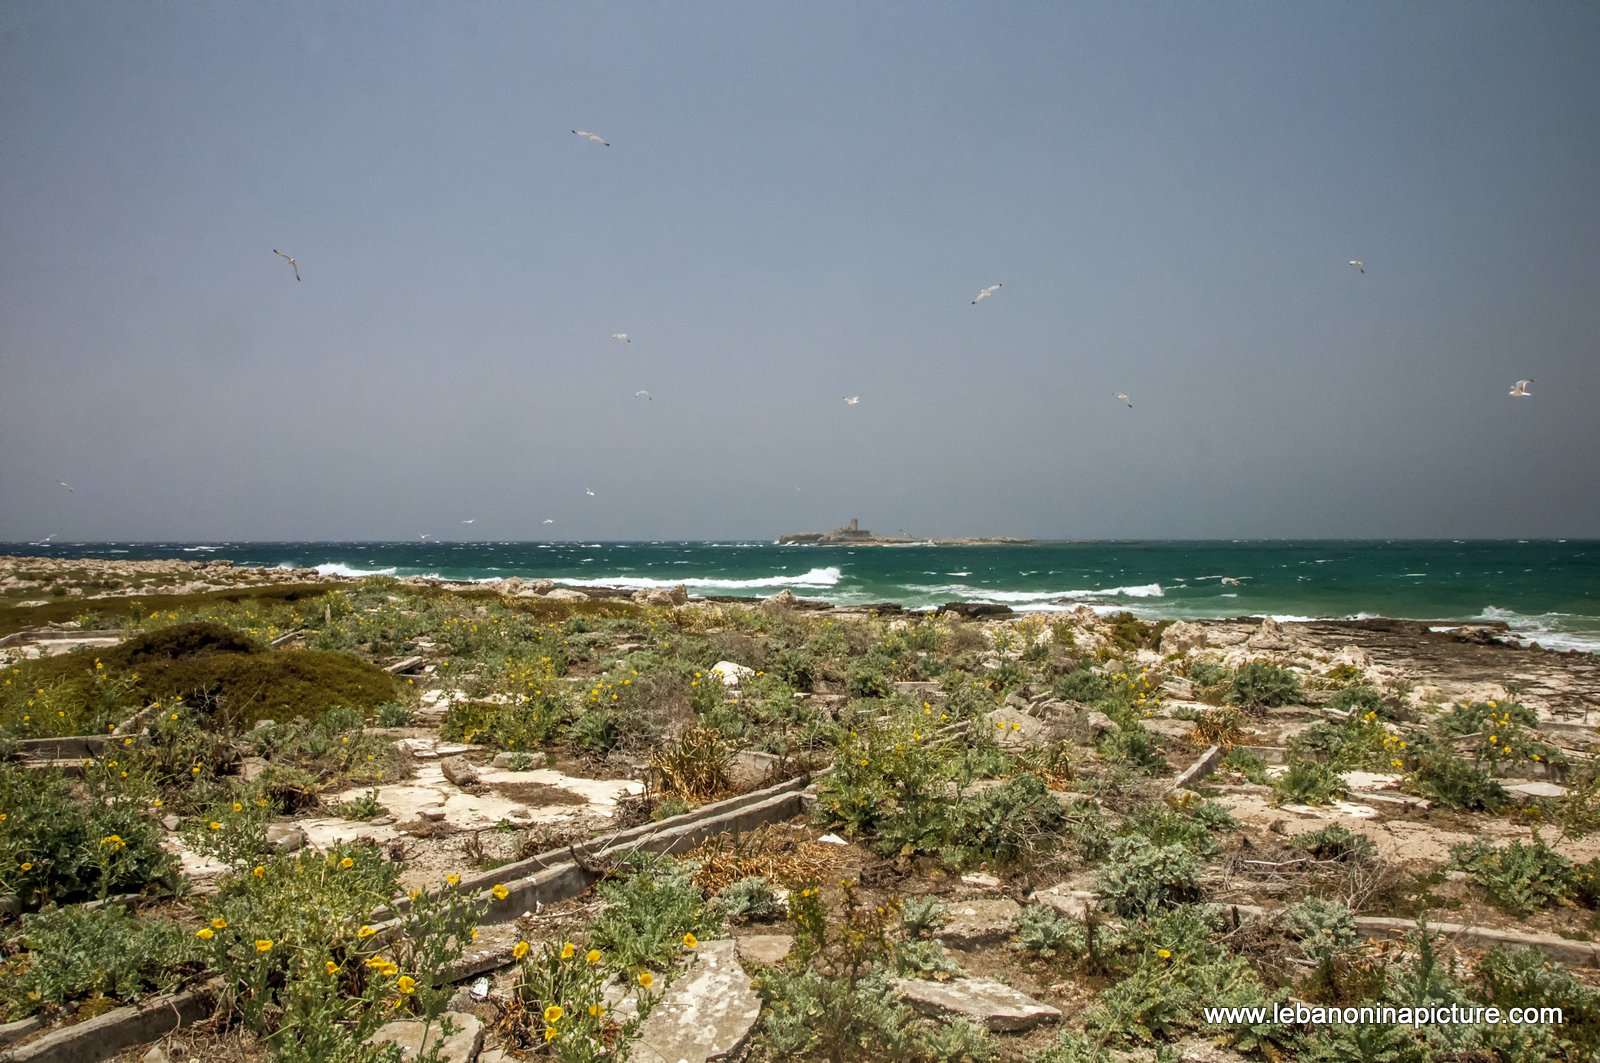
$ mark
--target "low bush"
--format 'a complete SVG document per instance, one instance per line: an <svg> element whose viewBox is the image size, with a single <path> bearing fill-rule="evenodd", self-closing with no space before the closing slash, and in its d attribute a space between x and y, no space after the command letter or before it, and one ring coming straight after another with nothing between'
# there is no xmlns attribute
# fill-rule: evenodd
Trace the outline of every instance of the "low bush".
<svg viewBox="0 0 1600 1063"><path fill-rule="evenodd" d="M709 937L718 925L720 914L714 906L706 905L699 887L695 885L689 871L675 859L638 853L630 859L625 875L602 882L597 891L607 908L591 928L592 945L607 954L609 964L620 970L640 970L650 966L661 967L683 951L683 936Z"/></svg>
<svg viewBox="0 0 1600 1063"><path fill-rule="evenodd" d="M1124 917L1142 916L1165 908L1197 901L1199 896L1200 859L1181 843L1158 846L1141 835L1125 835L1114 840L1111 844L1107 862L1096 877L1095 887L1111 910Z"/></svg>
<svg viewBox="0 0 1600 1063"><path fill-rule="evenodd" d="M9 1022L56 1005L102 999L118 1003L134 1002L149 994L174 990L203 969L200 948L192 933L170 920L137 917L114 905L90 910L80 906L46 909L24 916L16 953L0 963L0 1022Z"/></svg>
<svg viewBox="0 0 1600 1063"><path fill-rule="evenodd" d="M1277 665L1257 661L1245 664L1236 671L1232 680L1232 691L1226 696L1229 702L1247 709L1279 707L1297 702L1302 695L1299 681L1293 673Z"/></svg>
<svg viewBox="0 0 1600 1063"><path fill-rule="evenodd" d="M1287 771L1273 779L1271 784L1275 803L1282 804L1325 805L1348 794L1348 790L1339 772L1321 763L1303 760L1292 762Z"/></svg>
<svg viewBox="0 0 1600 1063"><path fill-rule="evenodd" d="M1480 812L1496 813L1510 803L1509 793L1478 766L1453 755L1447 748L1427 752L1418 757L1415 767L1406 781L1407 788L1412 792L1447 807Z"/></svg>
<svg viewBox="0 0 1600 1063"><path fill-rule="evenodd" d="M1452 860L1475 882L1484 888L1497 904L1518 915L1525 916L1539 909L1570 901L1575 891L1574 867L1572 862L1550 848L1536 836L1531 844L1516 840L1503 847L1498 847L1483 837L1452 849Z"/></svg>

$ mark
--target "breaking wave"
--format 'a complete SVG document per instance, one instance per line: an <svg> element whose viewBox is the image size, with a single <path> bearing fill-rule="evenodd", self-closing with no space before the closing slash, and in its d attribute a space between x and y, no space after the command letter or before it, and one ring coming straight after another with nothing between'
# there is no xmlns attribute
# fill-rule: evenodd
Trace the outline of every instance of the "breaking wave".
<svg viewBox="0 0 1600 1063"><path fill-rule="evenodd" d="M831 587L837 585L843 577L838 567L813 568L801 575L778 575L746 579L681 577L668 579L645 577L604 577L583 579L557 578L551 582L572 587L608 587L638 589L667 588L682 585L691 588L734 590L779 587Z"/></svg>

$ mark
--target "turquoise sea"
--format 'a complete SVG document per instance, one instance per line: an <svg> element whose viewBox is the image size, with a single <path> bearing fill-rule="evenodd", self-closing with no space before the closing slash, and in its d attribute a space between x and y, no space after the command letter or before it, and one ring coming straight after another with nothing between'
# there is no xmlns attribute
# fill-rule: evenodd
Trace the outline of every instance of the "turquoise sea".
<svg viewBox="0 0 1600 1063"><path fill-rule="evenodd" d="M920 609L951 601L990 601L1028 612L1086 605L1153 618L1272 616L1282 619L1391 617L1441 622L1504 621L1521 638L1549 648L1600 652L1600 541L1361 541L1134 541L961 547L928 545L895 547L783 546L761 541L681 542L394 542L102 543L0 544L4 553L118 559L230 559L239 565L301 567L351 575L378 574L484 581L518 576L576 586L652 587L685 584L691 594L765 596L789 587L795 594L839 603L893 602Z"/></svg>

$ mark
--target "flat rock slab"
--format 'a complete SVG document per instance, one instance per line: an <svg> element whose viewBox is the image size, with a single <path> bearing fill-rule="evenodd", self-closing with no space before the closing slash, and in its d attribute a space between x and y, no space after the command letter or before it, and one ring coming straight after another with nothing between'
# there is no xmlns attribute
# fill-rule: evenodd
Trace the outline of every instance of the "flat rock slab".
<svg viewBox="0 0 1600 1063"><path fill-rule="evenodd" d="M1030 1030L1042 1023L1060 1021L1061 1012L999 982L981 979L959 978L944 983L910 979L897 979L892 983L898 995L915 1010L930 1017L964 1019L984 1027L992 1032L1020 1032Z"/></svg>
<svg viewBox="0 0 1600 1063"><path fill-rule="evenodd" d="M464 831L491 828L502 820L521 825L566 822L586 813L604 819L613 816L619 796L644 792L644 783L634 780L597 780L574 777L549 769L520 772L489 768L477 770L478 790L467 793L448 780L440 761L423 761L410 779L377 787L377 801L401 822L426 818ZM530 792L546 786L565 791L576 799L547 803L518 794L515 784L531 784ZM344 827L335 833L341 843L385 828L339 820ZM319 822L301 822L312 845L324 848L325 826ZM354 800L367 794L367 789L358 787L335 796L335 800ZM514 797L496 791L504 786ZM389 838L373 838L381 843Z"/></svg>
<svg viewBox="0 0 1600 1063"><path fill-rule="evenodd" d="M403 1059L417 1059L422 1052L440 1046L439 1058L446 1063L473 1063L478 1057L484 1037L483 1024L476 1016L458 1012L446 1012L444 1016L452 1022L456 1031L441 1041L442 1021L429 1024L418 1020L405 1020L388 1023L379 1029L370 1040L373 1044L393 1043L401 1046Z"/></svg>
<svg viewBox="0 0 1600 1063"><path fill-rule="evenodd" d="M789 954L795 943L793 936L786 934L761 934L747 936L736 939L738 957L742 962L771 966L782 962Z"/></svg>
<svg viewBox="0 0 1600 1063"><path fill-rule="evenodd" d="M1057 886L1035 892L1029 899L1035 903L1047 905L1067 918L1077 921L1083 921L1091 911L1099 912L1098 897L1091 891L1072 888L1065 883Z"/></svg>
<svg viewBox="0 0 1600 1063"><path fill-rule="evenodd" d="M966 948L1003 941L1011 935L1014 926L1022 911L1021 906L1011 899L979 899L955 903L947 908L945 925L936 932L935 936L948 945Z"/></svg>
<svg viewBox="0 0 1600 1063"><path fill-rule="evenodd" d="M739 963L735 941L727 939L700 943L689 971L675 982L645 1018L629 1057L635 1063L696 1063L727 1058L740 1050L748 1040L761 1011L761 1000L751 987L750 978Z"/></svg>
<svg viewBox="0 0 1600 1063"><path fill-rule="evenodd" d="M1568 792L1566 787L1547 782L1534 781L1504 786L1509 793L1528 798L1544 798L1553 799L1566 797Z"/></svg>

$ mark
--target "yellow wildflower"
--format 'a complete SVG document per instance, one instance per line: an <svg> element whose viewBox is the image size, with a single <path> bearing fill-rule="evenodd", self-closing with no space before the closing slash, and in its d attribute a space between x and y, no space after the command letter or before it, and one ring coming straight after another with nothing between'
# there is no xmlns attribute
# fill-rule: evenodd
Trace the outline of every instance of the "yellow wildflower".
<svg viewBox="0 0 1600 1063"><path fill-rule="evenodd" d="M412 977L403 974L397 981L396 988L403 994L409 994L414 990L416 983Z"/></svg>
<svg viewBox="0 0 1600 1063"><path fill-rule="evenodd" d="M1170 950L1163 948L1157 950L1157 956L1163 960L1167 960L1171 958L1172 954Z"/></svg>
<svg viewBox="0 0 1600 1063"><path fill-rule="evenodd" d="M453 886L458 884L460 880L459 874L451 873L446 876L446 881L447 885Z"/></svg>
<svg viewBox="0 0 1600 1063"><path fill-rule="evenodd" d="M596 964L600 962L602 956L599 950L590 949L585 957L586 961L590 964Z"/></svg>
<svg viewBox="0 0 1600 1063"><path fill-rule="evenodd" d="M684 947L691 950L697 947L698 941L693 932L686 932L682 938L682 943Z"/></svg>
<svg viewBox="0 0 1600 1063"><path fill-rule="evenodd" d="M351 869L354 865L354 860L350 857L345 857L339 862L342 869Z"/></svg>
<svg viewBox="0 0 1600 1063"><path fill-rule="evenodd" d="M638 981L639 985L645 988L649 988L653 983L653 975L648 971L644 971L638 977Z"/></svg>
<svg viewBox="0 0 1600 1063"><path fill-rule="evenodd" d="M545 1022L552 1025L560 1020L564 1014L563 1008L559 1005L552 1005L547 1007L542 1014Z"/></svg>
<svg viewBox="0 0 1600 1063"><path fill-rule="evenodd" d="M259 879L264 877L265 873L265 867L262 865L257 865L252 871L253 876Z"/></svg>
<svg viewBox="0 0 1600 1063"><path fill-rule="evenodd" d="M212 928L218 930L225 929L228 925L227 919L219 916L210 921Z"/></svg>
<svg viewBox="0 0 1600 1063"><path fill-rule="evenodd" d="M270 951L275 943L270 939L258 939L254 942L257 953L264 953Z"/></svg>
<svg viewBox="0 0 1600 1063"><path fill-rule="evenodd" d="M362 925L357 932L358 939L364 939L373 936L376 932L374 928L369 925Z"/></svg>
<svg viewBox="0 0 1600 1063"><path fill-rule="evenodd" d="M324 966L327 974L332 975L337 973L339 969L338 965L329 959Z"/></svg>
<svg viewBox="0 0 1600 1063"><path fill-rule="evenodd" d="M214 932L211 928L207 927L201 929L196 932L196 936L202 940L210 941L214 936Z"/></svg>
<svg viewBox="0 0 1600 1063"><path fill-rule="evenodd" d="M491 888L492 895L498 900L505 900L509 894L507 887L502 884L497 884Z"/></svg>
<svg viewBox="0 0 1600 1063"><path fill-rule="evenodd" d="M547 1043L553 1041L559 1036L559 1032L555 1027L547 1026L544 1031L544 1038Z"/></svg>
<svg viewBox="0 0 1600 1063"><path fill-rule="evenodd" d="M529 942L524 941L519 941L514 947L512 951L514 959L521 960L526 956L530 948Z"/></svg>

